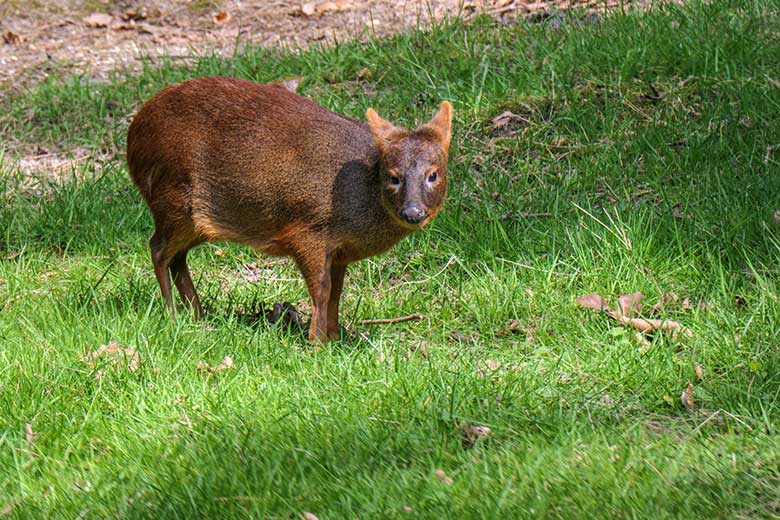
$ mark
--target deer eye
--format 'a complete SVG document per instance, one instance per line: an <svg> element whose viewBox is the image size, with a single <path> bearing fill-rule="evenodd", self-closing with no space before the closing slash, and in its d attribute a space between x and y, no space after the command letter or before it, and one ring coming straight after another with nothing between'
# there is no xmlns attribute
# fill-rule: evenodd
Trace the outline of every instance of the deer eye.
<svg viewBox="0 0 780 520"><path fill-rule="evenodd" d="M395 186L400 185L401 181L399 177L395 176L390 176L390 184Z"/></svg>
<svg viewBox="0 0 780 520"><path fill-rule="evenodd" d="M427 180L428 180L429 183L433 183L437 180L438 176L437 172L434 172L429 175Z"/></svg>

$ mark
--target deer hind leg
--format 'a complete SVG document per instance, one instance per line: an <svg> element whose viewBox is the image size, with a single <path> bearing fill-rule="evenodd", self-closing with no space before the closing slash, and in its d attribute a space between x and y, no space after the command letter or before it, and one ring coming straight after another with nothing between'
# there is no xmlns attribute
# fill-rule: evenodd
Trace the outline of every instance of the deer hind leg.
<svg viewBox="0 0 780 520"><path fill-rule="evenodd" d="M166 252L168 242L158 230L155 231L150 240L151 255L154 268L155 275L168 311L170 315L174 315L174 310L171 289L171 280L169 274L169 266L172 258Z"/></svg>
<svg viewBox="0 0 780 520"><path fill-rule="evenodd" d="M191 221L185 220L173 222L162 220L158 224L150 241L150 245L155 274L170 315L174 315L174 307L171 286L171 274L186 306L193 309L197 318L201 313L200 304L186 262L187 252L195 245L199 244L202 240L198 240Z"/></svg>
<svg viewBox="0 0 780 520"><path fill-rule="evenodd" d="M186 261L187 254L190 247L175 254L170 265L170 271L176 286L186 306L191 309L196 320L202 318L202 311L198 296L193 283Z"/></svg>

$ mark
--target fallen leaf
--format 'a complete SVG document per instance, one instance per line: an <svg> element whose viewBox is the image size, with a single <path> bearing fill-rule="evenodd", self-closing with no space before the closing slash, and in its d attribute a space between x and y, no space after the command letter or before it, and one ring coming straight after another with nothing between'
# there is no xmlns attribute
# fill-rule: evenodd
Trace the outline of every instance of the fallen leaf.
<svg viewBox="0 0 780 520"><path fill-rule="evenodd" d="M613 312L604 298L597 294L590 294L583 296L579 297L575 297L575 301L581 305L581 306L601 311Z"/></svg>
<svg viewBox="0 0 780 520"><path fill-rule="evenodd" d="M530 125L530 121L524 117L507 110L496 116L491 119L491 123L493 128L493 134L501 136L509 136L517 133Z"/></svg>
<svg viewBox="0 0 780 520"><path fill-rule="evenodd" d="M461 435L463 448L472 448L476 443L478 441L486 439L491 433L491 429L483 425L477 424L465 424L461 426Z"/></svg>
<svg viewBox="0 0 780 520"><path fill-rule="evenodd" d="M414 509L412 507L408 506L403 506L402 509L402 511L406 513L410 513L414 512Z"/></svg>
<svg viewBox="0 0 780 520"><path fill-rule="evenodd" d="M35 436L35 434L32 429L32 427L30 423L26 423L25 426L25 442L28 444L32 443L33 440Z"/></svg>
<svg viewBox="0 0 780 520"><path fill-rule="evenodd" d="M218 248L214 251L214 255L218 257L222 257L224 255L224 251L223 250Z"/></svg>
<svg viewBox="0 0 780 520"><path fill-rule="evenodd" d="M704 370L702 366L698 363L697 362L694 366L694 370L697 380L703 380L704 378Z"/></svg>
<svg viewBox="0 0 780 520"><path fill-rule="evenodd" d="M409 349L411 352L420 354L422 357L427 359L429 356L429 348L427 342L423 342L419 344L414 344L410 345Z"/></svg>
<svg viewBox="0 0 780 520"><path fill-rule="evenodd" d="M485 365L489 370L494 371L498 370L501 366L501 363L491 359L486 359L484 362Z"/></svg>
<svg viewBox="0 0 780 520"><path fill-rule="evenodd" d="M17 44L21 41L19 35L11 31L8 31L2 35L2 37L4 44L13 45Z"/></svg>
<svg viewBox="0 0 780 520"><path fill-rule="evenodd" d="M641 304L642 294L638 292L632 294L620 296L617 310L611 309L604 298L597 294L591 294L575 298L578 304L585 307L607 312L608 315L624 326L630 326L644 334L650 334L659 330L671 331L673 335L681 334L691 337L693 333L678 322L670 320L630 317L634 310L641 310Z"/></svg>
<svg viewBox="0 0 780 520"><path fill-rule="evenodd" d="M87 27L96 28L107 27L112 23L113 17L105 13L93 13L88 16L82 19L82 21Z"/></svg>
<svg viewBox="0 0 780 520"><path fill-rule="evenodd" d="M642 310L642 306L641 302L643 298L643 295L640 291L632 294L625 294L620 296L618 300L618 311L620 316L629 317L635 313L640 314Z"/></svg>
<svg viewBox="0 0 780 520"><path fill-rule="evenodd" d="M222 361L222 362L215 366L211 366L207 363L202 361L197 364L196 370L205 374L207 377L216 372L220 371L234 368L234 364L233 360L229 356L225 356Z"/></svg>
<svg viewBox="0 0 780 520"><path fill-rule="evenodd" d="M452 331L450 335L451 339L463 343L468 342L468 337L464 334L460 332L456 331Z"/></svg>
<svg viewBox="0 0 780 520"><path fill-rule="evenodd" d="M684 327L678 322L670 320L655 319L635 318L629 318L624 316L620 320L621 323L629 325L641 332L645 334L650 334L659 330L670 331L674 335L679 333L688 337L692 337L692 332L688 329Z"/></svg>
<svg viewBox="0 0 780 520"><path fill-rule="evenodd" d="M453 480L441 469L437 469L434 473L437 478L444 484L448 486L449 486L453 484Z"/></svg>
<svg viewBox="0 0 780 520"><path fill-rule="evenodd" d="M347 0L334 0L336 1L313 2L309 2L302 4L300 11L305 17L320 17L326 14L346 10L351 7L351 2Z"/></svg>
<svg viewBox="0 0 780 520"><path fill-rule="evenodd" d="M87 355L85 362L93 366L97 363L98 358L104 358L109 360L119 367L125 367L132 372L137 370L140 362L140 357L137 351L128 347L123 347L114 341L110 341L107 345L103 345L95 351Z"/></svg>
<svg viewBox="0 0 780 520"><path fill-rule="evenodd" d="M693 384L689 382L687 386L683 391L680 398L683 405L688 412L694 412L694 388Z"/></svg>
<svg viewBox="0 0 780 520"><path fill-rule="evenodd" d="M124 13L123 19L127 21L134 21L145 20L149 15L148 9L144 6L140 7L128 9Z"/></svg>
<svg viewBox="0 0 780 520"><path fill-rule="evenodd" d="M231 19L231 15L226 11L223 10L218 12L213 15L212 20L214 24L219 25L227 23Z"/></svg>
<svg viewBox="0 0 780 520"><path fill-rule="evenodd" d="M302 520L319 520L317 516L309 512L303 512L301 515Z"/></svg>
<svg viewBox="0 0 780 520"><path fill-rule="evenodd" d="M366 67L362 67L364 68L361 68L356 77L356 81L360 81L370 76L370 70Z"/></svg>
<svg viewBox="0 0 780 520"><path fill-rule="evenodd" d="M642 349L646 350L650 348L651 348L652 345L641 332L636 332L634 335L634 339Z"/></svg>

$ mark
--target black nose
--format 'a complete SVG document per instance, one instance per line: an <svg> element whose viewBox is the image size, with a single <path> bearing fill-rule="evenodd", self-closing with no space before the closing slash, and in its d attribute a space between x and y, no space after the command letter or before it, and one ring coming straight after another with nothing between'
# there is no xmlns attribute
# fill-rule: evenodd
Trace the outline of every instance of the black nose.
<svg viewBox="0 0 780 520"><path fill-rule="evenodd" d="M417 206L409 206L401 209L400 214L401 218L407 222L413 224L417 224L423 221L427 214L426 210Z"/></svg>

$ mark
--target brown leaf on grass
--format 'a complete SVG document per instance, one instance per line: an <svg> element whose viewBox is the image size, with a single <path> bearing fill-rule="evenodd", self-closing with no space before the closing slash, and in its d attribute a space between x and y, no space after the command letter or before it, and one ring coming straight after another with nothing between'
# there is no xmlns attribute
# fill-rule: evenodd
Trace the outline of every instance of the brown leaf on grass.
<svg viewBox="0 0 780 520"><path fill-rule="evenodd" d="M681 394L681 402L688 412L694 412L695 408L694 397L694 386L690 381L687 386Z"/></svg>
<svg viewBox="0 0 780 520"><path fill-rule="evenodd" d="M691 337L693 333L676 321L668 320L633 317L629 315L642 310L641 301L643 297L642 292L619 296L618 305L616 310L611 309L605 299L596 293L574 298L578 304L585 307L607 312L608 315L624 326L629 326L644 334L651 334L659 330L670 331L673 336L680 334Z"/></svg>
<svg viewBox="0 0 780 520"><path fill-rule="evenodd" d="M434 471L434 475L444 484L448 486L453 485L453 481L442 469L438 469Z"/></svg>
<svg viewBox="0 0 780 520"><path fill-rule="evenodd" d="M300 12L303 16L311 18L312 17L320 17L326 14L346 10L352 7L350 0L333 0L335 1L313 2L308 2L301 5Z"/></svg>
<svg viewBox="0 0 780 520"><path fill-rule="evenodd" d="M319 520L317 516L309 512L303 512L301 515L301 519L304 520Z"/></svg>
<svg viewBox="0 0 780 520"><path fill-rule="evenodd" d="M641 348L645 350L649 349L652 345L641 332L636 332L634 335L634 339Z"/></svg>
<svg viewBox="0 0 780 520"><path fill-rule="evenodd" d="M640 291L635 293L621 295L618 300L618 308L617 310L620 316L629 317L633 314L641 314L642 308L641 302L644 296Z"/></svg>
<svg viewBox="0 0 780 520"><path fill-rule="evenodd" d="M197 364L196 369L197 371L203 373L207 377L216 372L229 369L235 368L233 360L229 356L225 356L222 361L219 365L212 366L207 363L202 361Z"/></svg>
<svg viewBox="0 0 780 520"><path fill-rule="evenodd" d="M87 27L94 28L103 28L108 27L111 23L114 18L110 15L105 13L93 13L88 16L82 19L82 21Z"/></svg>
<svg viewBox="0 0 780 520"><path fill-rule="evenodd" d="M463 447L467 449L472 447L479 441L487 438L491 433L491 429L483 425L477 424L465 424L461 426L461 438Z"/></svg>
<svg viewBox="0 0 780 520"><path fill-rule="evenodd" d="M94 367L100 358L107 360L111 362L116 366L121 367L125 367L132 372L137 370L140 362L140 357L137 351L128 347L123 347L113 340L106 345L102 345L100 348L86 356L85 362Z"/></svg>
<svg viewBox="0 0 780 520"><path fill-rule="evenodd" d="M575 297L575 301L581 305L581 306L601 311L613 312L606 300L598 294L588 294L588 295L577 297Z"/></svg>
<svg viewBox="0 0 780 520"><path fill-rule="evenodd" d="M217 25L221 25L226 23L231 20L231 15L227 11L221 10L213 15L212 19L213 23Z"/></svg>
<svg viewBox="0 0 780 520"><path fill-rule="evenodd" d="M530 125L530 121L524 117L507 110L496 116L491 119L491 123L494 134L500 136L510 136L518 133Z"/></svg>
<svg viewBox="0 0 780 520"><path fill-rule="evenodd" d="M3 43L9 45L14 45L19 43L20 39L19 35L11 31L6 31L2 36Z"/></svg>
<svg viewBox="0 0 780 520"><path fill-rule="evenodd" d="M25 441L28 445L31 444L35 436L35 434L32 429L32 427L30 423L26 423L25 426Z"/></svg>
<svg viewBox="0 0 780 520"><path fill-rule="evenodd" d="M651 334L659 330L669 331L673 335L682 334L689 337L692 336L692 332L676 321L657 319L633 318L628 318L624 316L619 320L623 324L628 325L645 334Z"/></svg>
<svg viewBox="0 0 780 520"><path fill-rule="evenodd" d="M696 362L694 366L694 370L697 380L699 380L700 381L704 379L704 370L701 364L697 363Z"/></svg>

